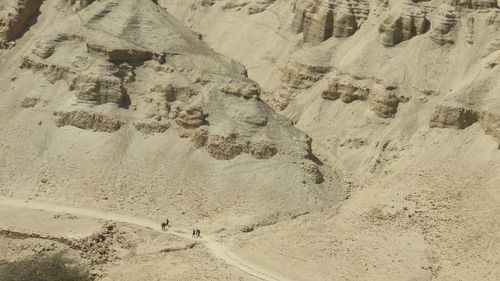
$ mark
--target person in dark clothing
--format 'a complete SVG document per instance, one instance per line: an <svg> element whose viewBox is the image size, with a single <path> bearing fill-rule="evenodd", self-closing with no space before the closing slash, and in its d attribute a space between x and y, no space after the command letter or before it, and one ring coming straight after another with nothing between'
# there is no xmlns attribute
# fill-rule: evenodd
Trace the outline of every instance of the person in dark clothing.
<svg viewBox="0 0 500 281"><path fill-rule="evenodd" d="M193 229L192 236L192 238L195 238L196 237L196 233L197 233L195 229Z"/></svg>
<svg viewBox="0 0 500 281"><path fill-rule="evenodd" d="M164 223L161 223L161 229L162 231L165 230L166 226L166 223L162 222Z"/></svg>
<svg viewBox="0 0 500 281"><path fill-rule="evenodd" d="M197 228L196 231L196 237L199 238L200 238L201 233L200 229Z"/></svg>

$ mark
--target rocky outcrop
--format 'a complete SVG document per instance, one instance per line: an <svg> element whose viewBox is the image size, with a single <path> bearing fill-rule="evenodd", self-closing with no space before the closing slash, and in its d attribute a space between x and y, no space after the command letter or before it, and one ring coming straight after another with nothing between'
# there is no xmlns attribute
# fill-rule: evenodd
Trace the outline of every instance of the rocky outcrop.
<svg viewBox="0 0 500 281"><path fill-rule="evenodd" d="M435 109L430 119L430 127L432 128L436 127L443 128L447 128L464 129L468 127L478 121L479 121L480 115L477 111L471 109L467 109L463 107L452 106L446 105L438 105Z"/></svg>
<svg viewBox="0 0 500 281"><path fill-rule="evenodd" d="M114 45L106 45L90 40L86 41L86 45L89 51L96 52L106 57L111 61L119 61L150 60L154 57L154 53L152 51L140 48L124 48L114 47Z"/></svg>
<svg viewBox="0 0 500 281"><path fill-rule="evenodd" d="M394 117L398 110L399 104L402 102L407 102L409 99L403 96L398 96L396 92L392 90L386 89L382 89L380 90L376 90L371 92L368 99L371 110L376 113L380 117L385 118Z"/></svg>
<svg viewBox="0 0 500 281"><path fill-rule="evenodd" d="M206 118L208 115L204 113L202 108L198 106L193 106L195 107L190 107L180 112L175 120L177 124L183 128L188 129L194 129L199 127L205 124L206 120Z"/></svg>
<svg viewBox="0 0 500 281"><path fill-rule="evenodd" d="M223 10L228 10L232 9L239 10L247 6L247 11L249 15L257 14L263 12L270 6L276 2L276 0L228 0L222 7ZM211 6L215 4L215 0L203 0L202 3L203 6ZM211 5L203 5L203 2L211 2Z"/></svg>
<svg viewBox="0 0 500 281"><path fill-rule="evenodd" d="M55 119L55 123L57 127L69 126L73 126L81 129L90 130L98 132L106 132L111 133L116 131L120 129L123 123L122 122L111 117L98 112L78 111L63 112L59 111L60 112L54 112Z"/></svg>
<svg viewBox="0 0 500 281"><path fill-rule="evenodd" d="M385 17L385 18L379 26L378 30L381 35L381 41L384 46L389 47L396 45L401 42L411 39L415 36L420 35L428 31L431 23L426 18L425 12L416 4L408 0L403 3L403 9L397 13L392 13Z"/></svg>
<svg viewBox="0 0 500 281"><path fill-rule="evenodd" d="M43 59L50 57L54 52L55 50L55 44L49 41L38 41L34 49L33 48L32 53Z"/></svg>
<svg viewBox="0 0 500 281"><path fill-rule="evenodd" d="M309 175L311 179L315 184L319 184L324 182L324 176L320 169L318 165L314 163L305 163L302 167L305 172Z"/></svg>
<svg viewBox="0 0 500 281"><path fill-rule="evenodd" d="M333 31L333 12L329 9L319 9L319 11L315 13L310 13L306 14L305 23L304 21L303 39L305 43L314 43L318 44L332 37Z"/></svg>
<svg viewBox="0 0 500 281"><path fill-rule="evenodd" d="M144 118L151 118L160 121L163 119L169 119L171 114L176 114L171 118L175 118L177 113L179 112L171 111L171 106L163 93L152 92L148 95L144 97L140 108L144 113Z"/></svg>
<svg viewBox="0 0 500 281"><path fill-rule="evenodd" d="M249 83L248 81L234 80L225 85L220 89L223 93L231 95L233 95L246 98L250 98L259 97L260 95L260 89L257 85L253 83Z"/></svg>
<svg viewBox="0 0 500 281"><path fill-rule="evenodd" d="M100 230L85 238L72 240L70 247L73 249L80 251L81 256L87 260L93 265L98 265L117 260L116 250L113 248L114 244L122 243L126 241L120 241L118 229L114 223L105 223Z"/></svg>
<svg viewBox="0 0 500 281"><path fill-rule="evenodd" d="M237 134L229 134L228 136L214 135L209 135L207 141L206 147L207 151L210 155L216 159L223 160L230 160L243 153L244 148L248 145L239 139Z"/></svg>
<svg viewBox="0 0 500 281"><path fill-rule="evenodd" d="M472 9L482 9L493 8L497 7L497 1L495 0L448 0L448 3L453 6Z"/></svg>
<svg viewBox="0 0 500 281"><path fill-rule="evenodd" d="M199 149L205 147L207 143L208 139L209 132L205 129L203 128L202 128L195 130L191 135L191 142L195 148Z"/></svg>
<svg viewBox="0 0 500 281"><path fill-rule="evenodd" d="M336 37L348 37L354 34L358 29L358 23L354 14L349 10L349 9L345 8L340 10L336 13L334 17L333 30L332 35Z"/></svg>
<svg viewBox="0 0 500 281"><path fill-rule="evenodd" d="M133 124L136 130L146 135L151 135L159 133L163 133L167 131L171 124L162 122L146 121L142 121L144 122L134 122Z"/></svg>
<svg viewBox="0 0 500 281"><path fill-rule="evenodd" d="M269 159L276 155L278 151L278 148L274 144L266 142L258 142L254 143L250 143L246 148L245 146L244 152L251 154L254 158L259 159Z"/></svg>
<svg viewBox="0 0 500 281"><path fill-rule="evenodd" d="M149 1L142 1L140 6L136 0L106 1L85 1L67 0L76 10L84 8L80 13L82 22L70 23L79 25L70 28L62 27L53 31L55 36L39 39L30 56L26 57L21 64L21 68L44 73L52 83L63 79L76 97L75 110L58 111L54 113L57 127L69 125L88 130L104 132L115 132L124 124L120 121L99 111L110 109L101 105L111 103L122 107L119 111L121 117L129 121L132 128L145 135L165 133L173 123L180 138L189 138L195 148L203 148L213 157L219 159L232 159L243 152L257 159L269 159L281 151L289 156L304 158L310 155L310 141L303 141L301 132L292 127L289 121L277 115L260 100L261 90L257 83L248 78L245 68L236 62L215 53L192 32L180 24L171 24L176 20ZM331 69L327 66L291 63L289 71L285 71L284 79L286 87L306 88L323 77ZM269 7L274 1L259 1L247 2L249 9L255 4L262 8ZM210 113L210 125L207 119ZM51 65L55 62L62 65Z"/></svg>
<svg viewBox="0 0 500 281"><path fill-rule="evenodd" d="M178 101L187 102L194 96L198 94L196 90L191 87L187 87L175 85L171 83L166 84L157 84L149 91L157 93L162 93L167 102L171 102Z"/></svg>
<svg viewBox="0 0 500 281"><path fill-rule="evenodd" d="M237 134L233 133L226 136L216 135L208 135L206 142L206 149L209 154L216 159L223 160L230 160L243 153L248 153L257 159L268 159L274 156L278 151L277 147L274 144L266 142L253 142L243 139Z"/></svg>
<svg viewBox="0 0 500 281"><path fill-rule="evenodd" d="M320 43L332 37L349 37L357 31L366 20L370 11L369 2L364 0L322 1L310 1L300 1L295 4L294 9L295 14L292 24L292 29L298 33L303 32L304 43Z"/></svg>
<svg viewBox="0 0 500 281"><path fill-rule="evenodd" d="M121 106L124 99L124 89L122 86L122 81L105 68L97 67L79 74L73 79L69 86L70 91L75 91L76 98L80 101L98 103L96 104L115 103Z"/></svg>
<svg viewBox="0 0 500 281"><path fill-rule="evenodd" d="M430 119L430 128L441 128L464 129L478 122L479 122L486 135L493 136L500 146L500 114L498 113L486 110L479 110L468 108L462 106L446 105L437 105Z"/></svg>
<svg viewBox="0 0 500 281"><path fill-rule="evenodd" d="M80 42L85 40L85 38L74 34L70 34L60 33L55 36L49 37L44 39L37 42L32 52L32 53L36 55L40 58L45 59L53 55L57 46L62 43L70 41L80 41Z"/></svg>
<svg viewBox="0 0 500 281"><path fill-rule="evenodd" d="M338 78L334 78L330 80L328 88L322 92L323 99L332 100L336 100L340 98L344 103L350 103L356 100L360 100L365 101L370 93L370 89L368 87L360 85L356 85L351 81L346 80Z"/></svg>
<svg viewBox="0 0 500 281"><path fill-rule="evenodd" d="M327 66L317 65L313 65L305 64L295 61L293 61L288 63L286 67L282 71L281 82L282 86L286 88L301 89L306 89L310 87L315 83L323 78L325 74L329 72L331 68Z"/></svg>
<svg viewBox="0 0 500 281"><path fill-rule="evenodd" d="M383 82L372 78L360 77L355 77L344 74L331 78L326 89L322 91L322 98L328 100L335 100L339 99L346 103L350 103L356 101L368 101L371 110L380 117L385 118L393 117L397 112L400 103L408 102L409 98L399 94L395 85L387 85Z"/></svg>
<svg viewBox="0 0 500 281"><path fill-rule="evenodd" d="M41 73L50 83L54 83L60 80L66 79L75 73L70 69L68 67L36 61L28 57L24 57L21 61L19 66L21 69L25 69L30 70L35 73Z"/></svg>
<svg viewBox="0 0 500 281"><path fill-rule="evenodd" d="M272 108L277 111L281 111L287 108L290 103L293 99L293 98L297 93L295 90L291 89L286 89L282 88L272 92L266 92L262 95L262 99L266 104Z"/></svg>
<svg viewBox="0 0 500 281"><path fill-rule="evenodd" d="M239 10L248 5L249 5L250 2L245 0L228 0L222 7L223 11L224 10L236 9Z"/></svg>
<svg viewBox="0 0 500 281"><path fill-rule="evenodd" d="M5 48L9 46L9 42L13 40L20 35L27 27L31 18L37 14L43 0L3 0L0 4L0 48Z"/></svg>
<svg viewBox="0 0 500 281"><path fill-rule="evenodd" d="M449 5L444 4L440 6L437 10L436 15L432 22L432 26L429 33L429 38L436 43L441 45L450 44L454 44L456 39L457 33L457 27L458 17L455 8Z"/></svg>

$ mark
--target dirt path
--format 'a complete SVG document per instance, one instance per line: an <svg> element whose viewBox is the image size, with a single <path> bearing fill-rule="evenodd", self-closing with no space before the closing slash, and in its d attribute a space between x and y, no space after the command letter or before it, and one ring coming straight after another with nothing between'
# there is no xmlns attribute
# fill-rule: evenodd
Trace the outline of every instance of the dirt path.
<svg viewBox="0 0 500 281"><path fill-rule="evenodd" d="M24 208L35 210L55 212L107 220L126 223L161 232L159 222L141 218L105 212L83 208L67 206L49 203L5 197L0 196L0 205L9 207ZM241 259L224 246L206 236L198 239L209 251L215 257L243 272L251 276L262 280L271 281L290 281L290 279L285 278L275 273L266 272L266 270L256 265ZM187 239L192 239L190 231L188 233L176 231L169 231L165 234L175 235Z"/></svg>

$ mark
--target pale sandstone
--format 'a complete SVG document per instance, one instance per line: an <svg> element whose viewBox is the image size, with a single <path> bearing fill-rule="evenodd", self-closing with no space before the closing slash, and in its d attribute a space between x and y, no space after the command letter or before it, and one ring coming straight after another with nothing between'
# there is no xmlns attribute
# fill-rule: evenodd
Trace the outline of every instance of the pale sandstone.
<svg viewBox="0 0 500 281"><path fill-rule="evenodd" d="M111 117L97 112L75 111L69 112L54 112L56 127L73 126L82 129L94 131L99 132L104 132L111 133L119 130L123 123L122 122Z"/></svg>

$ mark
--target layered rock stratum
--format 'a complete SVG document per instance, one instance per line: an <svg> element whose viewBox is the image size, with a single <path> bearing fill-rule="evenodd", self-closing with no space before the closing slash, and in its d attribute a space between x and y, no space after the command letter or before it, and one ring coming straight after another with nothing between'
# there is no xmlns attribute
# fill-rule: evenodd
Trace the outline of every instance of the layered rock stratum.
<svg viewBox="0 0 500 281"><path fill-rule="evenodd" d="M0 195L65 204L154 219L173 218L175 227L189 231L200 224L206 235L229 247L240 271L195 267L200 276L184 275L187 280L259 279L270 280L496 280L499 266L500 195L500 8L497 0L380 0L95 0L7 0L0 3L0 124ZM126 277L119 271L134 263L125 257L152 241L135 242L128 248L117 242L106 242L103 249L121 245L108 261L89 250L62 243L91 263L99 280L139 280L145 267L160 268L166 265L145 260ZM159 269L154 278L168 281L168 272ZM113 241L118 237L110 228L102 230ZM45 245L43 237L32 237L36 245ZM174 248L192 252L192 245ZM209 254L202 248L193 251ZM13 247L26 247L16 242Z"/></svg>

